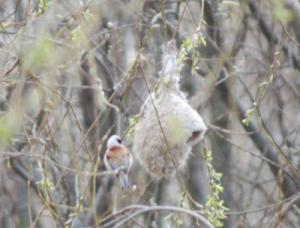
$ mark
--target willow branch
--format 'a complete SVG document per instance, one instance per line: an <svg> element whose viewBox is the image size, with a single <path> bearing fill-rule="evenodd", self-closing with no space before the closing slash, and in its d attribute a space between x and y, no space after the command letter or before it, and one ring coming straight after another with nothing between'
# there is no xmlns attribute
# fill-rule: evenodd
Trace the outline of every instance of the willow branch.
<svg viewBox="0 0 300 228"><path fill-rule="evenodd" d="M120 221L113 226L114 228L121 227L126 223L135 217L141 215L145 213L162 211L163 212L168 212L166 211L173 212L177 212L186 214L197 219L200 223L204 225L204 227L212 228L214 227L208 220L198 213L194 211L183 208L171 206L155 206L137 205L133 205L126 208L124 208L120 211L125 211L132 208L136 210L136 211ZM102 225L103 228L107 227L111 227L111 222ZM119 214L119 211L117 211L116 214Z"/></svg>

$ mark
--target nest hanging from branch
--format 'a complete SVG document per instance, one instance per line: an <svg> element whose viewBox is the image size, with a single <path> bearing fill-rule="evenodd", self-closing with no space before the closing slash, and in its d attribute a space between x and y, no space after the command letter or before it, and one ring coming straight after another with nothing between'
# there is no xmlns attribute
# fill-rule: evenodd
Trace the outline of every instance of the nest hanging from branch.
<svg viewBox="0 0 300 228"><path fill-rule="evenodd" d="M196 143L202 139L207 129L201 116L188 104L187 100L179 88L179 82L180 76L177 64L177 51L174 42L170 41L163 49L162 63L163 67L160 73L160 83L157 90L154 94L149 95L141 109L141 118L135 129L135 134L134 138L133 151L140 164L151 174L156 177L163 177L172 176L176 170L181 168L185 165L191 150L192 145Z"/></svg>

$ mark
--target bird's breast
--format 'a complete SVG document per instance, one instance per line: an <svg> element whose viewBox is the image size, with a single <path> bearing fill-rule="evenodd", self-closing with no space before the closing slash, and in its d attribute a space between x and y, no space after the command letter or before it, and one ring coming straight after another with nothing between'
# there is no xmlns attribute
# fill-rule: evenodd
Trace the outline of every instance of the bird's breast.
<svg viewBox="0 0 300 228"><path fill-rule="evenodd" d="M108 156L114 158L112 157L117 157L127 155L129 153L127 149L126 148L118 147L112 147L111 149L110 147L110 151L108 155Z"/></svg>

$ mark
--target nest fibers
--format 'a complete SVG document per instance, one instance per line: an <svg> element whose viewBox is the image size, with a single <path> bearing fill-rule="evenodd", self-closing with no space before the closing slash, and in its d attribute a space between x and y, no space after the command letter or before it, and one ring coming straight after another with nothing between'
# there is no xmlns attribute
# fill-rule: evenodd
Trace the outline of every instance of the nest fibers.
<svg viewBox="0 0 300 228"><path fill-rule="evenodd" d="M177 169L183 168L191 151L191 146L202 139L207 129L200 115L188 104L187 100L179 88L179 77L178 68L176 63L177 53L174 43L171 40L163 50L163 59L162 57L163 68L160 74L161 80L157 91L153 94L149 95L144 104L141 111L141 118L135 129L133 152L143 167L152 175L158 177L164 177L173 175Z"/></svg>

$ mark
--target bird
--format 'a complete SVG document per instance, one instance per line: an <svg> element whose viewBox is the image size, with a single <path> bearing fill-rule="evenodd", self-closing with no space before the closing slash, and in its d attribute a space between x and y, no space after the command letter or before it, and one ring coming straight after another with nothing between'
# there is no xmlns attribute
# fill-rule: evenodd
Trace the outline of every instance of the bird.
<svg viewBox="0 0 300 228"><path fill-rule="evenodd" d="M133 158L129 150L123 145L123 141L119 135L111 135L107 142L107 148L104 155L104 162L106 169L114 171L116 171L116 176L119 180L119 183L123 191L124 190L128 190L130 186L128 178L128 174L132 166L133 162Z"/></svg>

